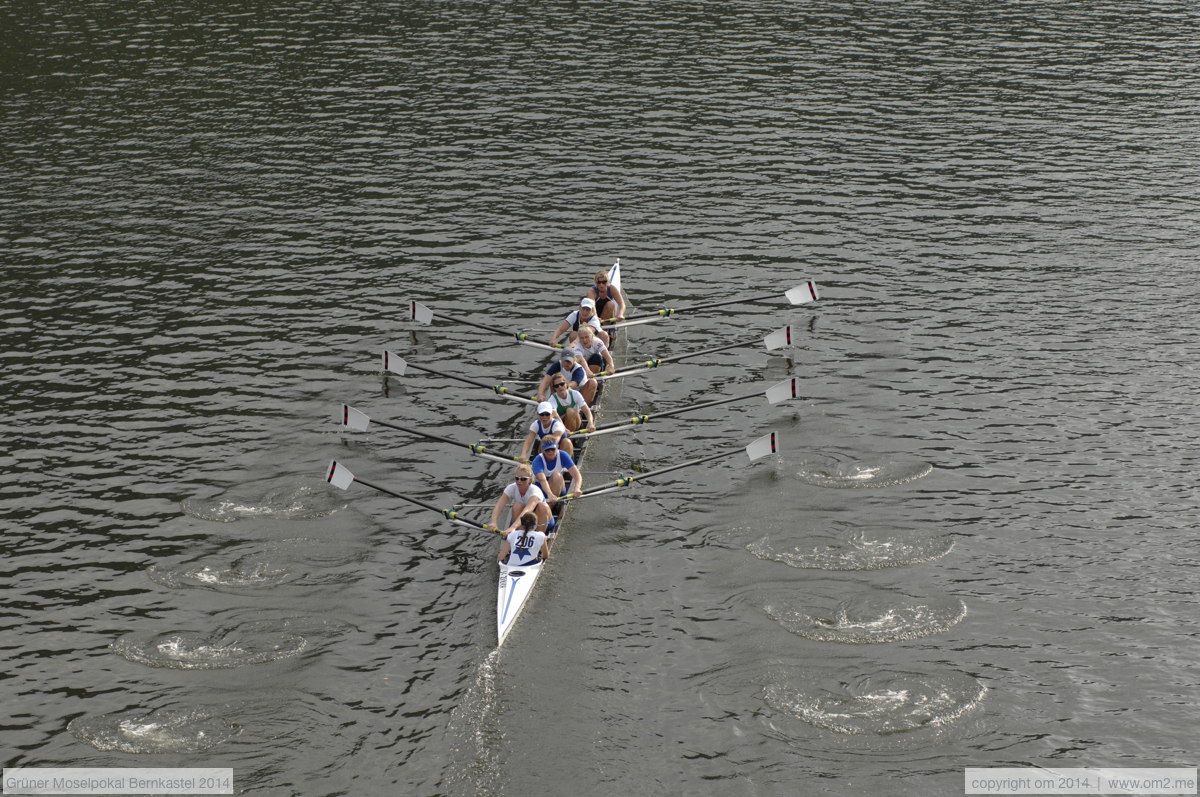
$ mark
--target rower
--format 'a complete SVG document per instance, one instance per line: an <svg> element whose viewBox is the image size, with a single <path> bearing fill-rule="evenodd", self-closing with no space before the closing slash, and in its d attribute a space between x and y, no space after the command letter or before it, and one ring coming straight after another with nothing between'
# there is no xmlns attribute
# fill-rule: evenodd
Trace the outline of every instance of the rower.
<svg viewBox="0 0 1200 797"><path fill-rule="evenodd" d="M514 482L506 487L494 506L490 521L484 528L493 531L498 531L500 527L500 519L506 507L511 506L513 519L511 528L516 528L516 520L526 513L532 513L543 528L551 524L551 508L545 501L545 494L534 482L534 474L529 464L518 464L515 470Z"/></svg>
<svg viewBox="0 0 1200 797"><path fill-rule="evenodd" d="M595 422L593 414L588 404L580 392L570 387L565 376L561 372L553 377L551 384L552 391L549 395L548 400L554 407L554 411L569 432L575 432L579 430L582 422L586 420L587 428L594 428ZM564 446L568 453L574 454L573 448L568 449Z"/></svg>
<svg viewBox="0 0 1200 797"><path fill-rule="evenodd" d="M527 462L537 442L551 437L557 445L561 444L564 451L574 454L574 447L569 438L569 431L563 422L555 417L555 405L550 401L541 401L537 407L538 417L531 423L520 453L517 459Z"/></svg>
<svg viewBox="0 0 1200 797"><path fill-rule="evenodd" d="M572 344L581 325L586 325L593 327L597 334L607 345L609 341L608 333L603 331L600 320L595 311L595 300L586 297L581 300L579 308L569 313L555 329L549 341L550 345L554 345L563 334L567 334L567 341Z"/></svg>
<svg viewBox="0 0 1200 797"><path fill-rule="evenodd" d="M575 347L567 343L563 348L557 360L549 366L537 390L537 400L540 402L545 400L554 379L557 375L565 376L569 387L578 390L589 404L594 400L597 387L597 383L589 378L590 370L579 363Z"/></svg>
<svg viewBox="0 0 1200 797"><path fill-rule="evenodd" d="M624 319L626 308L625 300L620 288L609 283L609 272L606 268L596 272L594 279L594 285L588 290L588 297L594 301L597 315L604 321L615 321Z"/></svg>
<svg viewBox="0 0 1200 797"><path fill-rule="evenodd" d="M555 507L560 497L565 494L565 482L564 473L569 473L571 477L571 494L577 498L582 492L583 486L582 476L572 457L564 451L559 451L554 436L546 436L541 442L541 452L533 461L532 470L536 479L551 507Z"/></svg>
<svg viewBox="0 0 1200 797"><path fill-rule="evenodd" d="M504 542L498 556L498 563L512 567L526 567L547 559L549 555L549 543L544 532L536 530L537 518L533 513L525 513L520 516L520 528L515 524L507 530Z"/></svg>
<svg viewBox="0 0 1200 797"><path fill-rule="evenodd" d="M614 373L616 369L611 353L605 343L597 337L591 327L583 327L579 331L575 346L578 361L583 361L593 374L599 372L603 369L603 373Z"/></svg>

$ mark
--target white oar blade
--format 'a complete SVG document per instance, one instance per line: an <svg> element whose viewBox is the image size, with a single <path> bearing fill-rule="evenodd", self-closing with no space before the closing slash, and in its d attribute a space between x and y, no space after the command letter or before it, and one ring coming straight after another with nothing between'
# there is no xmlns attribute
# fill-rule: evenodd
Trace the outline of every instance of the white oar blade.
<svg viewBox="0 0 1200 797"><path fill-rule="evenodd" d="M343 403L338 417L342 426L357 431L367 431L370 420L367 415Z"/></svg>
<svg viewBox="0 0 1200 797"><path fill-rule="evenodd" d="M434 317L433 311L425 305L415 301L411 301L411 319L424 325L431 325Z"/></svg>
<svg viewBox="0 0 1200 797"><path fill-rule="evenodd" d="M783 348L790 348L792 345L792 327L788 325L768 335L764 340L767 350L772 351Z"/></svg>
<svg viewBox="0 0 1200 797"><path fill-rule="evenodd" d="M794 305L809 303L820 299L816 284L810 280L787 291L785 295L789 302Z"/></svg>
<svg viewBox="0 0 1200 797"><path fill-rule="evenodd" d="M401 376L405 374L407 366L406 361L390 352L386 350L383 353L383 367L385 371Z"/></svg>
<svg viewBox="0 0 1200 797"><path fill-rule="evenodd" d="M746 447L746 451L751 461L770 455L777 453L777 432L772 432L756 440Z"/></svg>
<svg viewBox="0 0 1200 797"><path fill-rule="evenodd" d="M346 468L335 461L331 461L327 476L327 481L337 487L343 490L347 490L354 481L354 475Z"/></svg>
<svg viewBox="0 0 1200 797"><path fill-rule="evenodd" d="M784 401L798 397L798 377L793 377L773 386L767 390L765 394L769 404L773 405Z"/></svg>
<svg viewBox="0 0 1200 797"><path fill-rule="evenodd" d="M610 268L609 275L609 284L615 288L620 289L621 285L620 262L619 257L615 264Z"/></svg>

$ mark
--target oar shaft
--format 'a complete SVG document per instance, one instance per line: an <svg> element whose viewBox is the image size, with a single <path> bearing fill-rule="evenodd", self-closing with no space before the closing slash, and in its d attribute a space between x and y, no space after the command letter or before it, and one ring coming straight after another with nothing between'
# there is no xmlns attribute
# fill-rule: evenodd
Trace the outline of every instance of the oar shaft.
<svg viewBox="0 0 1200 797"><path fill-rule="evenodd" d="M587 437L629 428L662 418L666 418L721 405L742 401L754 398L761 394L750 394L750 395L731 397L689 405L684 407L651 414L633 416L626 420L603 424L590 431L575 433L572 437Z"/></svg>
<svg viewBox="0 0 1200 797"><path fill-rule="evenodd" d="M641 365L635 367L617 371L611 374L599 375L595 378L600 381L628 376L646 372L664 364L681 361L687 359L729 350L759 343L758 339L746 340L691 353L662 358L656 358L644 361Z"/></svg>
<svg viewBox="0 0 1200 797"><path fill-rule="evenodd" d="M510 337L522 344L536 348L552 351L559 351L558 347L528 339L528 334L524 332L513 332L496 327L480 323L472 320L433 311L431 316L459 324L470 326L487 331Z"/></svg>
<svg viewBox="0 0 1200 797"><path fill-rule="evenodd" d="M531 404L537 404L536 399L509 393L503 385L491 385L485 382L427 367L408 362L406 367L433 374L475 386L486 388L505 398Z"/></svg>
<svg viewBox="0 0 1200 797"><path fill-rule="evenodd" d="M688 467L730 457L740 452L742 448L729 451L726 451L659 469L646 473L633 476L619 478L613 482L583 492L578 498L598 495L631 485L636 481L640 481L662 475ZM573 500L569 495L565 500Z"/></svg>
<svg viewBox="0 0 1200 797"><path fill-rule="evenodd" d="M402 425L376 419L371 420L375 424L416 436L444 443L461 448L467 448L473 455L501 463L506 463L520 462L516 458L487 453L484 450L484 446L479 444L467 444L434 434Z"/></svg>
<svg viewBox="0 0 1200 797"><path fill-rule="evenodd" d="M369 488L439 514L449 521L461 525L478 530L487 531L484 525L458 517L456 512L449 510L443 510L423 501L365 481L355 476L354 481Z"/></svg>

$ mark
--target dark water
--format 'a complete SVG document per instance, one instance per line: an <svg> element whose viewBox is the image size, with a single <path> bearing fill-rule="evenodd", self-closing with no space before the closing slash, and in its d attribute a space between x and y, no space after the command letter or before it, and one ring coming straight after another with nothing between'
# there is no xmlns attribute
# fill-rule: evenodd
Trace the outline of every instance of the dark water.
<svg viewBox="0 0 1200 797"><path fill-rule="evenodd" d="M1195 244L1199 230L1197 11L1191 4L932 3L696 4L261 3L241 8L156 3L13 5L2 11L0 194L4 394L2 528L4 764L14 766L229 766L251 794L962 794L964 766L1196 766L1192 705L1197 684ZM542 357L482 331L442 323L413 337L406 300L545 334L599 269L620 257L639 305L682 307L818 281L819 305L746 304L640 328L630 354L667 356L796 324L802 401L717 408L607 442L601 470L681 461L777 428L785 447L778 463L705 465L594 503L564 541L533 605L501 652L493 652L493 543L366 488L333 494L320 479L333 456L365 478L440 505L490 503L503 477L499 467L385 430L343 436L332 419L339 403L459 439L519 435L523 408L431 375L381 380L379 350L490 381L534 372ZM756 389L789 375L785 360L747 348L702 358L629 382L618 409L648 411Z"/></svg>

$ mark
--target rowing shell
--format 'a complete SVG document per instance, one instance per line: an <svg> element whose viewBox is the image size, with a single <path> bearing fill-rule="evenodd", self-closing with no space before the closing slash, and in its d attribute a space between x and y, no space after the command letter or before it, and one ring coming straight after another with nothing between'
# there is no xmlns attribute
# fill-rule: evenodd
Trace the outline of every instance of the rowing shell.
<svg viewBox="0 0 1200 797"><path fill-rule="evenodd" d="M544 568L543 561L532 565L515 567L500 563L497 597L497 644L502 645L525 606ZM573 504L568 501L557 521L557 539L561 541L567 517ZM603 397L609 388L603 381L599 386L592 408L593 416L597 418ZM609 283L621 288L620 267L619 261L609 269ZM582 469L586 446L580 445L576 450L575 463ZM611 330L612 344L616 345L617 330Z"/></svg>

